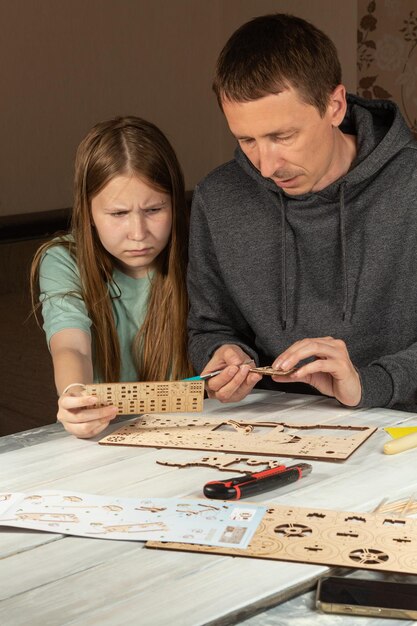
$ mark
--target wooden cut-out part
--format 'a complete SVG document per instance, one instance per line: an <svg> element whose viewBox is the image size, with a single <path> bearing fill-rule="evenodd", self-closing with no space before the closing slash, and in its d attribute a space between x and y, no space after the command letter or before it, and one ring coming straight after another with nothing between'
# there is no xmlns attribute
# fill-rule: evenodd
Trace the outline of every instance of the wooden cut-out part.
<svg viewBox="0 0 417 626"><path fill-rule="evenodd" d="M120 414L126 414L192 412L201 412L203 407L204 391L204 381L199 381L166 381L162 382L141 382L86 385L86 393L98 397L98 406L104 406L113 405L117 407Z"/></svg>
<svg viewBox="0 0 417 626"><path fill-rule="evenodd" d="M152 541L146 542L146 547L200 552L298 562L367 569L412 574L417 574L417 520L386 515L292 507L267 504L268 510L247 549L211 547L194 544L170 543Z"/></svg>
<svg viewBox="0 0 417 626"><path fill-rule="evenodd" d="M280 466L283 463L277 459L260 459L253 457L246 457L227 455L220 455L222 456L204 457L191 461L186 462L168 461L164 461L156 460L157 464L181 468L190 467L209 467L214 468L220 471L232 472L236 472L244 474L250 474L253 470L247 468L257 466L255 471L260 471L259 466L263 466L263 470L270 469ZM233 467L234 465L243 463L246 467Z"/></svg>
<svg viewBox="0 0 417 626"><path fill-rule="evenodd" d="M99 444L140 446L149 447L209 450L239 454L254 454L274 456L286 456L327 460L345 460L375 431L376 427L320 424L313 425L289 424L282 422L239 422L235 420L214 419L203 421L187 416L145 415L141 418L119 429L99 441ZM320 434L313 434L308 431L316 431ZM321 430L325 430L326 434L321 435Z"/></svg>
<svg viewBox="0 0 417 626"><path fill-rule="evenodd" d="M298 368L292 368L286 371L278 369L268 366L263 366L261 367L254 367L250 369L250 372L258 373L264 375L275 376L273 375L280 376L284 376L290 374L296 370Z"/></svg>

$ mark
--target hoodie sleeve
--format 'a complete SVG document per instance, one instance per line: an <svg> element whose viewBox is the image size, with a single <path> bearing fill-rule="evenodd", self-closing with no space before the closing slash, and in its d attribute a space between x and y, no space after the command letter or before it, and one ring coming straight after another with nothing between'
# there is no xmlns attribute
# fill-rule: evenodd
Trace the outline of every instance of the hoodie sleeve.
<svg viewBox="0 0 417 626"><path fill-rule="evenodd" d="M224 281L219 265L207 217L207 210L198 186L194 193L191 214L189 260L187 281L190 304L190 309L188 321L190 358L197 371L201 371L209 360L215 350L225 343L239 345L246 353L257 361L257 354L249 347L253 342L252 332L239 311Z"/></svg>
<svg viewBox="0 0 417 626"><path fill-rule="evenodd" d="M413 343L410 347L395 354L384 356L364 367L358 367L362 385L362 396L359 407L393 407L405 410L414 410L417 398L416 382L417 378L417 343Z"/></svg>

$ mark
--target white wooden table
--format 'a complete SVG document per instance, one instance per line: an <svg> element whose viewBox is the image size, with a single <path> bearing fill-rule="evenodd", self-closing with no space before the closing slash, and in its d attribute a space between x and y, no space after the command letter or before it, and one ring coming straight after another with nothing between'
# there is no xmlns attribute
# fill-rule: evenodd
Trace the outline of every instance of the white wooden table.
<svg viewBox="0 0 417 626"><path fill-rule="evenodd" d="M238 623L246 619L248 626L272 624L343 624L358 623L350 617L323 616L314 610L311 593L289 600L314 586L318 578L330 570L325 566L149 549L142 543L83 538L2 528L0 534L0 623L6 626L91 625L189 626ZM0 438L0 491L21 492L51 488L125 497L201 497L204 482L229 475L210 468L174 468L156 464L156 460L181 460L201 457L205 452L98 445L96 440L79 440L66 434L59 424ZM299 506L371 512L385 496L396 500L417 492L417 449L394 455L384 455L381 450L388 437L380 429L344 463L312 461L313 473L296 483L250 499ZM417 425L417 415L384 409L352 410L340 406L337 402L320 397L261 391L254 393L239 404L223 405L213 400L206 400L204 412L216 417L258 419L264 421L278 419L298 423L321 423L373 425L380 427L401 424ZM384 619L384 626L408 622ZM361 626L377 622L373 619L361 618ZM113 424L105 434L118 427ZM282 459L290 465L292 459Z"/></svg>

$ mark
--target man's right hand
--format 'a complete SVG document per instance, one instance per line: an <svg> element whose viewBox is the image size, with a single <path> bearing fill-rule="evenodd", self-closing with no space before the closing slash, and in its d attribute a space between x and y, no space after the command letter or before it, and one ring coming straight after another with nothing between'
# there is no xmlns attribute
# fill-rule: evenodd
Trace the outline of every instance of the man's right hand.
<svg viewBox="0 0 417 626"><path fill-rule="evenodd" d="M212 357L205 367L202 373L203 374L225 368L222 372L206 381L206 387L209 398L215 398L222 402L238 402L247 396L252 390L256 383L260 381L262 376L254 373L250 373L250 366L248 362L252 361L251 357L244 352L239 346L231 344L224 344L213 353Z"/></svg>

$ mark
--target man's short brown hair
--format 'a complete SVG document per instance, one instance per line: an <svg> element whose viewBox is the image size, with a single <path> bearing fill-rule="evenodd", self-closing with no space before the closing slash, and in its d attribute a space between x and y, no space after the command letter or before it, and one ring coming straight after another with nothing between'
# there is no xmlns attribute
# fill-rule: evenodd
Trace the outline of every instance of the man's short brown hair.
<svg viewBox="0 0 417 626"><path fill-rule="evenodd" d="M321 115L325 113L331 93L341 81L341 68L335 45L324 33L308 22L295 16L284 14L273 14L258 17L242 25L230 38L221 52L217 63L213 89L221 107L223 101L244 102L258 99L270 94L275 94L291 87L297 90L303 101L316 107Z"/></svg>

